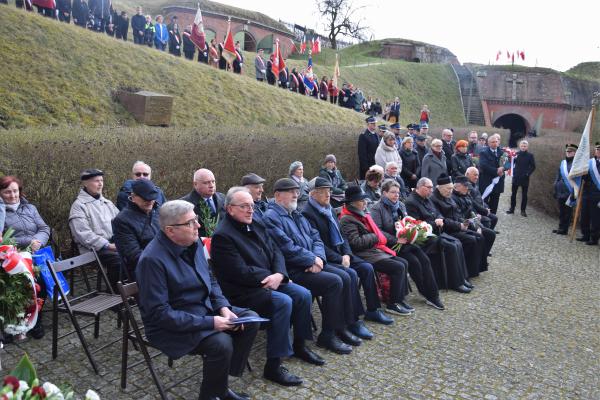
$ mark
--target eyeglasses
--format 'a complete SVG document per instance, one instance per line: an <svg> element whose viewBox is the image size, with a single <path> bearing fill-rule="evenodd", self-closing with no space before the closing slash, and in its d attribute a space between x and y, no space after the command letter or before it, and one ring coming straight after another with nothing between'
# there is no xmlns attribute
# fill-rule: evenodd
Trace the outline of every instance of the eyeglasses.
<svg viewBox="0 0 600 400"><path fill-rule="evenodd" d="M147 172L136 172L134 175L137 177L141 177L142 176L147 177L151 174Z"/></svg>
<svg viewBox="0 0 600 400"><path fill-rule="evenodd" d="M254 204L230 204L230 206L233 206L238 207L243 210L245 211L254 210L255 206Z"/></svg>
<svg viewBox="0 0 600 400"><path fill-rule="evenodd" d="M169 226L174 227L182 226L193 227L197 224L199 224L199 218L197 214L194 218L187 221L183 223L169 225Z"/></svg>

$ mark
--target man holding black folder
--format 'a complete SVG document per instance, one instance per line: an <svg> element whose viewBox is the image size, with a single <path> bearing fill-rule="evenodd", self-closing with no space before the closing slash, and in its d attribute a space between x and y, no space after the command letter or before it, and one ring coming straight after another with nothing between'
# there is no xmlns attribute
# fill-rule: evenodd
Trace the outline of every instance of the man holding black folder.
<svg viewBox="0 0 600 400"><path fill-rule="evenodd" d="M139 306L147 337L153 345L169 356L176 359L188 354L199 354L203 356L203 376L200 392L200 399L248 399L247 395L235 393L228 386L228 376L242 376L251 348L259 327L257 323L234 325L233 319L258 316L251 310L232 307L223 295L217 282L210 273L202 245L198 238L198 217L194 212L194 205L184 200L167 201L160 209L159 220L161 230L143 251L136 269L139 288Z"/></svg>
<svg viewBox="0 0 600 400"><path fill-rule="evenodd" d="M233 304L251 308L261 315L269 318L270 322L267 327L267 361L264 368L264 378L285 386L301 385L302 381L299 377L292 374L281 364L281 358L293 355L315 365L324 365L324 360L306 346L305 341L312 340L312 332L310 324L312 296L309 290L297 284L290 282L283 255L268 234L260 221L253 218L255 203L248 189L244 187L232 187L225 198L226 217L220 223L212 237L211 248L211 255L214 271L224 292ZM294 339L292 347L289 334L290 322L293 327Z"/></svg>

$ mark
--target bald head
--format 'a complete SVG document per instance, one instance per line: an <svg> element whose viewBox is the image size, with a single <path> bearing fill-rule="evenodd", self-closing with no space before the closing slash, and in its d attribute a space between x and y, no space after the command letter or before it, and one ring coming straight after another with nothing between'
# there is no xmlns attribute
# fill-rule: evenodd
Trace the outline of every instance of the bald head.
<svg viewBox="0 0 600 400"><path fill-rule="evenodd" d="M479 172L477 168L475 167L470 167L466 169L465 175L471 183L475 184L478 180L479 176Z"/></svg>
<svg viewBox="0 0 600 400"><path fill-rule="evenodd" d="M212 196L216 193L216 183L214 175L211 170L205 169L198 169L194 174L193 180L193 184L194 188L199 195L204 198L208 198Z"/></svg>

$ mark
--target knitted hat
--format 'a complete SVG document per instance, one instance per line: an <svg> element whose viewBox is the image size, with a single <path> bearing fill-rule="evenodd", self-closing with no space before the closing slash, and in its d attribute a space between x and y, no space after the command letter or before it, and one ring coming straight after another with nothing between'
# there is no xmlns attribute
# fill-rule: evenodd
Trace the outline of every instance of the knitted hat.
<svg viewBox="0 0 600 400"><path fill-rule="evenodd" d="M331 154L329 154L325 156L324 163L325 164L329 162L332 162L337 163L337 161L335 155Z"/></svg>

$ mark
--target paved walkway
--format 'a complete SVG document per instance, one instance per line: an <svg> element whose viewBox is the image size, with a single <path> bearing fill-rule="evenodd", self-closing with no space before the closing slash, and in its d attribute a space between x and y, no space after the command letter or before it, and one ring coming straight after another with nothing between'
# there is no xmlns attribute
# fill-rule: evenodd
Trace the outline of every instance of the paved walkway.
<svg viewBox="0 0 600 400"><path fill-rule="evenodd" d="M257 399L567 399L600 399L600 248L587 246L550 233L557 223L547 215L531 210L529 218L504 214L508 198L506 193L502 196L498 238L491 259L490 271L475 280L476 290L471 294L441 293L448 310L441 312L424 305L422 298L413 293L409 301L417 309L413 317L396 317L393 326L370 325L376 336L375 340L364 344L347 357L321 351L328 363L323 367L313 367L293 359L285 363L291 371L303 377L304 386L289 389L269 383L261 378L265 352L264 332L260 333L250 361L255 368L242 378L232 380L232 388L250 393ZM93 373L75 337L62 341L58 360L52 361L50 355L50 333L41 341L28 340L8 347L0 353L4 367L12 365L26 350L36 363L41 376L56 383L71 382L80 395L88 388L96 389L104 399L154 399L158 396L147 371L139 366L131 372L128 389L122 392L119 385L120 347L116 344L97 358L103 370L99 377ZM202 368L200 360L189 357L176 361L174 370L167 368L165 358L157 358L161 374L165 379ZM199 381L197 377L174 390L174 398L197 399ZM104 320L100 342L120 336L114 321ZM49 332L51 319L46 314L45 324Z"/></svg>

